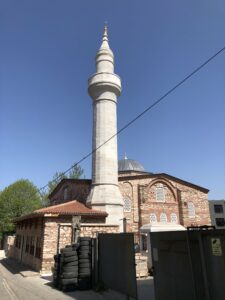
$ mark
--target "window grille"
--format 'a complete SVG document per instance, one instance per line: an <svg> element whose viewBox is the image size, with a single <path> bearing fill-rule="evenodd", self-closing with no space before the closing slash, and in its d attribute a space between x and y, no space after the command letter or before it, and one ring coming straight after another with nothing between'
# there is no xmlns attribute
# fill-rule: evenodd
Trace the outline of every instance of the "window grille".
<svg viewBox="0 0 225 300"><path fill-rule="evenodd" d="M157 218L156 214L152 213L150 215L150 223L157 222Z"/></svg>
<svg viewBox="0 0 225 300"><path fill-rule="evenodd" d="M177 215L174 213L172 213L170 217L171 224L172 223L177 223L178 221Z"/></svg>
<svg viewBox="0 0 225 300"><path fill-rule="evenodd" d="M163 184L158 184L156 187L156 201L163 202L165 201L165 193Z"/></svg>
<svg viewBox="0 0 225 300"><path fill-rule="evenodd" d="M160 216L160 222L165 223L167 222L167 217L165 213L161 213Z"/></svg>
<svg viewBox="0 0 225 300"><path fill-rule="evenodd" d="M125 198L124 201L124 212L131 212L131 200L129 198Z"/></svg>
<svg viewBox="0 0 225 300"><path fill-rule="evenodd" d="M195 207L193 203L192 202L188 202L188 215L190 218L194 218L195 216Z"/></svg>

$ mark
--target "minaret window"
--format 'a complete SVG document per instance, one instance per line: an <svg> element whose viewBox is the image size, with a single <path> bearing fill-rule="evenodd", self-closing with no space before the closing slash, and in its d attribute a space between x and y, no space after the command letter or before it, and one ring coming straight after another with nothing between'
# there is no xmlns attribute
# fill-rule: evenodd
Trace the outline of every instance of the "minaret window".
<svg viewBox="0 0 225 300"><path fill-rule="evenodd" d="M131 212L131 200L129 198L125 198L124 201L124 212Z"/></svg>
<svg viewBox="0 0 225 300"><path fill-rule="evenodd" d="M167 221L167 217L165 213L161 213L160 216L160 222L162 223L166 223Z"/></svg>
<svg viewBox="0 0 225 300"><path fill-rule="evenodd" d="M158 184L156 187L156 201L161 202L165 202L165 193L163 184Z"/></svg>
<svg viewBox="0 0 225 300"><path fill-rule="evenodd" d="M178 222L177 215L174 213L172 213L170 217L171 224L172 223L177 223Z"/></svg>

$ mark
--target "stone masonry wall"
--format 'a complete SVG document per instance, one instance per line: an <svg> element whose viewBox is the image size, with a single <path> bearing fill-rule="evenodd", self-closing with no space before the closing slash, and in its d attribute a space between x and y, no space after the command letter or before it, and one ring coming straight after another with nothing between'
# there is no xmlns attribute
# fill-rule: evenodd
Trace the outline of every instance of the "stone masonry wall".
<svg viewBox="0 0 225 300"><path fill-rule="evenodd" d="M59 223L60 225L60 235L59 250L67 245L71 244L72 231L71 226L72 225L71 220L71 216L66 217L54 218L46 218L45 222L44 231L43 257L42 260L41 273L44 274L50 273L54 264L53 256L57 253L58 231ZM91 221L91 218L84 217L85 223L83 223L81 218L81 227L80 236L84 236L95 237L97 233L115 233L119 232L118 226L108 226L101 223L97 224L95 218L93 223L87 223L88 220Z"/></svg>
<svg viewBox="0 0 225 300"><path fill-rule="evenodd" d="M202 191L199 189L165 178L155 176L157 177L144 178L130 177L127 181L127 178L120 178L119 185L124 199L128 197L131 201L131 212L124 212L124 215L127 219L127 231L136 233L138 236L139 229L142 225L150 223L150 214L155 214L159 223L160 219L160 214L165 213L167 217L167 221L170 222L171 214L176 214L177 218L177 222L186 227L188 226L211 225L209 210L207 193ZM160 184L163 185L165 194L165 201L163 202L156 201L156 186ZM193 217L189 216L188 209L188 205L189 201L193 203L195 210L195 216Z"/></svg>
<svg viewBox="0 0 225 300"><path fill-rule="evenodd" d="M91 182L90 181L84 182L86 181L83 181L79 183L79 181L74 184L74 182L69 180L63 185L62 185L59 189L53 196L50 200L50 205L55 205L72 200L77 200L83 203L85 203L90 190L90 186ZM64 193L65 189L67 189L67 191L66 196Z"/></svg>

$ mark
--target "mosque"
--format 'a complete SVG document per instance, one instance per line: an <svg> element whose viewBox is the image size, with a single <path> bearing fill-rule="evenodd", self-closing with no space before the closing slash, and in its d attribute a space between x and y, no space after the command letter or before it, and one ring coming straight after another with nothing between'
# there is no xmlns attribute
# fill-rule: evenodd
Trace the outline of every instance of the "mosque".
<svg viewBox="0 0 225 300"><path fill-rule="evenodd" d="M119 76L114 73L114 55L109 45L106 25L105 27L101 46L96 55L96 73L89 78L88 85L88 91L93 103L93 144L92 167L92 179L63 179L49 196L50 206L37 210L30 214L21 217L16 220L16 238L12 256L21 262L30 266L41 273L49 273L53 264L53 256L56 252L57 247L60 248L71 242L72 230L71 224L74 217L79 220L81 236L94 236L98 233L116 233L125 231L134 233L136 242L140 244L143 251L144 245L142 231L146 230L153 224L161 224L165 226L180 225L184 227L196 225L211 225L208 203L208 189L202 187L165 173L156 173L147 172L139 162L126 157L118 162L117 145L117 100L121 92L121 82Z"/></svg>

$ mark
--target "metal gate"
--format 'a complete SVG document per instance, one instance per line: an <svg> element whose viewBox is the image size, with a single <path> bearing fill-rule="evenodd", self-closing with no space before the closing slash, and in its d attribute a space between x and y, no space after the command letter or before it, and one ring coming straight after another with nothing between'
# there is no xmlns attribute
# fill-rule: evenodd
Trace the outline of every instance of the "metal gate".
<svg viewBox="0 0 225 300"><path fill-rule="evenodd" d="M98 234L98 252L99 280L107 287L113 289L133 298L137 299L137 288L136 277L135 264L134 241L134 237L132 233L122 233L118 234Z"/></svg>
<svg viewBox="0 0 225 300"><path fill-rule="evenodd" d="M154 276L155 296L156 300L193 300L225 300L225 230L198 230L189 230L185 232L155 232L150 234L153 264L154 270Z"/></svg>

